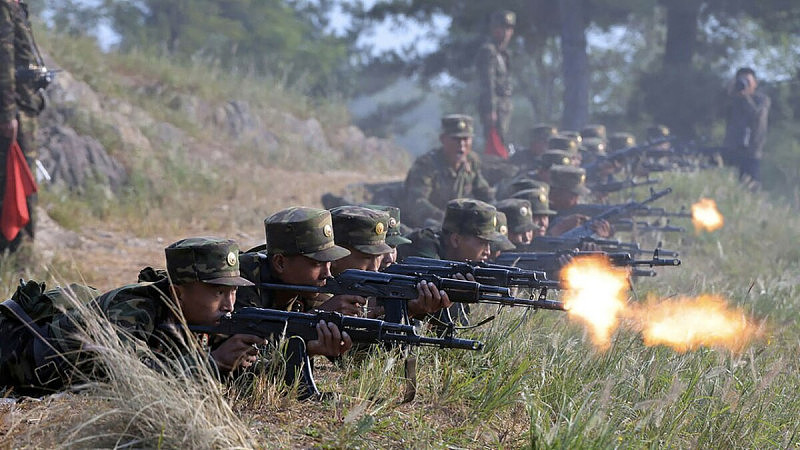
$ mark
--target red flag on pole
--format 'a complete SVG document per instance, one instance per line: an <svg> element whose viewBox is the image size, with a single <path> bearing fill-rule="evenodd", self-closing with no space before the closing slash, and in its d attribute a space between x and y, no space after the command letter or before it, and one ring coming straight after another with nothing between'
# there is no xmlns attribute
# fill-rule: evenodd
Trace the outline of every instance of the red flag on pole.
<svg viewBox="0 0 800 450"><path fill-rule="evenodd" d="M37 187L35 181L17 141L13 140L9 149L6 162L6 178L5 189L0 217L0 230L7 241L12 241L23 227L30 221L30 214L27 204L27 197L37 191Z"/></svg>
<svg viewBox="0 0 800 450"><path fill-rule="evenodd" d="M509 155L508 151L504 145L500 137L496 127L493 126L490 130L486 143L485 154L497 156L503 159L508 159Z"/></svg>

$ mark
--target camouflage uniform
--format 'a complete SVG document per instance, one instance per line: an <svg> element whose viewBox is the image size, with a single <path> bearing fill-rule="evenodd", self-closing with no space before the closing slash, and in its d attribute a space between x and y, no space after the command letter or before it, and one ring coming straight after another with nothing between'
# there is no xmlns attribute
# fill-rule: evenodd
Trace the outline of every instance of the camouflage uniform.
<svg viewBox="0 0 800 450"><path fill-rule="evenodd" d="M10 123L15 117L18 121L17 140L31 170L35 173L35 161L38 155L35 142L36 118L44 107L44 99L41 92L35 87L32 81L17 80L16 73L18 69L27 69L38 64L32 38L32 32L25 1L0 0L0 123ZM0 135L0 190L4 190L5 186L7 153L11 143L8 138ZM25 230L33 238L35 225L34 214L37 194L28 197L28 209L32 217ZM9 244L0 235L0 246L5 247Z"/></svg>
<svg viewBox="0 0 800 450"><path fill-rule="evenodd" d="M389 252L393 249L386 244L386 237L389 226L390 217L388 213L365 207L347 205L334 208L330 211L332 218L335 244L339 246L350 249L354 249L370 255L381 255Z"/></svg>
<svg viewBox="0 0 800 450"><path fill-rule="evenodd" d="M518 198L509 198L494 204L499 213L503 212L507 219L507 232L516 233L524 233L533 230L537 228L533 222L532 217L532 207L529 200Z"/></svg>
<svg viewBox="0 0 800 450"><path fill-rule="evenodd" d="M508 178L516 174L523 173L537 168L539 164L539 159L542 153L547 150L547 143L549 139L557 134L558 130L554 125L538 124L531 129L530 136L530 145L528 149L515 152L509 159L511 166L519 169L514 173L509 173Z"/></svg>
<svg viewBox="0 0 800 450"><path fill-rule="evenodd" d="M444 209L448 201L457 198L476 198L487 202L493 200L493 191L481 173L479 159L473 152L467 153L467 161L457 169L453 169L446 158L441 147L417 158L408 173L405 183L405 201L402 207L406 212L408 222L414 227L425 227L427 220L442 221L444 217ZM472 137L473 129L471 117L460 115L450 115L442 118L442 130L444 134L457 137Z"/></svg>
<svg viewBox="0 0 800 450"><path fill-rule="evenodd" d="M266 244L239 255L242 276L254 283L282 283L270 270L269 256L280 254L288 256L302 255L318 261L329 262L347 256L349 251L335 244L333 226L330 212L320 209L301 207L292 207L280 211L265 219ZM311 304L298 294L283 304L277 304L277 298L274 291L255 286L237 289L236 308L250 306L295 311L307 311L316 307L316 303Z"/></svg>
<svg viewBox="0 0 800 450"><path fill-rule="evenodd" d="M403 236L401 230L403 226L400 221L400 209L392 206L378 205L363 205L369 208L385 212L389 214L388 227L385 240L386 244L393 248L395 248L401 245L413 243L411 240Z"/></svg>
<svg viewBox="0 0 800 450"><path fill-rule="evenodd" d="M502 240L498 242L493 242L491 245L492 259L497 254L501 252L514 250L517 247L509 240L508 235L509 230L507 217L505 213L499 211L496 213L497 221L496 231L503 236Z"/></svg>
<svg viewBox="0 0 800 450"><path fill-rule="evenodd" d="M181 320L174 313L180 310L172 298L170 282L177 285L198 281L214 285L245 286L253 284L239 276L237 255L240 249L234 241L212 238L190 238L175 243L166 248L167 274L147 268L142 273L153 280L126 286L104 293L87 305L120 330L118 337L132 348L144 344L166 360L176 360L185 369L204 363L214 365L210 356L192 354L179 325ZM102 376L101 370L92 363L94 355L83 350L84 344L77 334L83 322L80 310L55 315L48 324L37 324L44 328L48 343L38 339L7 309L2 309L7 319L2 322L3 341L0 345L0 383L5 386L12 386L25 392L60 389L74 381ZM160 367L153 361L143 360L152 368ZM76 374L71 367L77 367L81 373ZM65 357L66 361L56 355L56 351Z"/></svg>
<svg viewBox="0 0 800 450"><path fill-rule="evenodd" d="M478 51L475 63L479 85L479 98L478 109L484 130L484 134L488 137L490 129L494 126L502 140L506 144L512 109L512 81L510 55L507 49L502 49L490 38ZM491 16L491 27L515 27L516 15L510 11L498 11ZM491 124L490 117L492 113L496 114L496 122Z"/></svg>

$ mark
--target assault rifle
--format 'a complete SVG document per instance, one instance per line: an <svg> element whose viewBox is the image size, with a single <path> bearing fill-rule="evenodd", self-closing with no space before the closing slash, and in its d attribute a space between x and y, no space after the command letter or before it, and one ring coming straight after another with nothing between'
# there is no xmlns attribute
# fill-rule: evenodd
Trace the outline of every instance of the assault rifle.
<svg viewBox="0 0 800 450"><path fill-rule="evenodd" d="M565 250L572 250L581 248L584 243L591 243L596 245L606 252L626 252L636 256L644 254L652 254L657 250L662 256L677 258L680 254L676 251L667 250L660 248L660 243L658 248L654 250L642 249L638 243L634 242L623 242L617 239L610 239L596 238L591 236L570 238L561 236L556 237L550 236L539 237L535 237L532 243L526 246L518 245L516 249L519 252L553 252Z"/></svg>
<svg viewBox="0 0 800 450"><path fill-rule="evenodd" d="M522 306L534 308L564 310L564 305L560 302L519 298L513 297L507 287L493 286L471 281L446 278L431 274L402 275L353 269L348 269L333 277L329 277L324 286L312 286L271 283L259 283L260 288L301 292L327 293L335 295L356 295L364 297L374 297L385 305L385 320L397 323L409 323L407 302L418 297L417 285L421 282L433 282L438 289L445 291L452 302L471 304L480 303L495 304L503 306Z"/></svg>
<svg viewBox="0 0 800 450"><path fill-rule="evenodd" d="M249 334L272 340L288 338L286 354L287 359L286 382L291 385L300 377L300 398L305 399L319 395L311 370L310 360L305 348L306 342L318 339L316 327L320 321L335 323L340 331L348 334L354 343L375 344L396 344L468 350L481 350L484 344L479 341L455 338L450 336L442 338L419 336L413 326L373 319L345 316L335 312L318 311L311 313L292 312L251 307L246 307L223 316L216 326L188 326L192 332L222 335Z"/></svg>
<svg viewBox="0 0 800 450"><path fill-rule="evenodd" d="M640 217L663 217L668 218L672 217L685 218L691 218L693 217L691 213L687 211L685 206L681 207L680 211L674 212L668 211L664 208L656 207L649 207L645 206L645 207L634 209L634 215Z"/></svg>
<svg viewBox="0 0 800 450"><path fill-rule="evenodd" d="M669 218L673 217L682 218L692 218L691 212L687 212L687 207L682 206L679 211L673 212L661 207L643 206L629 209L625 212L618 215L616 217L629 219L635 217L662 217ZM575 214L580 214L592 217L603 213L619 206L624 206L624 204L610 204L589 203L585 204L579 204L563 212L564 216Z"/></svg>
<svg viewBox="0 0 800 450"><path fill-rule="evenodd" d="M608 181L604 183L599 183L589 186L592 192L601 193L612 193L627 189L643 186L649 186L657 184L662 181L659 179L649 178L649 177L643 180L637 180L635 176L625 180L612 181Z"/></svg>
<svg viewBox="0 0 800 450"><path fill-rule="evenodd" d="M533 289L557 289L561 287L558 281L547 279L544 271L530 270L506 265L489 263L480 261L467 261L463 262L419 257L408 257L399 263L390 265L383 272L407 275L429 274L451 279L457 274L472 274L476 282L492 286L511 287L521 287Z"/></svg>
<svg viewBox="0 0 800 450"><path fill-rule="evenodd" d="M598 221L612 219L618 216L621 216L644 206L671 193L673 189L669 188L656 192L651 186L650 191L650 197L640 202L630 202L625 204L617 205L599 214L592 216L589 220L578 226L562 234L560 237L568 239L573 238L580 238L592 236L594 232L591 226Z"/></svg>
<svg viewBox="0 0 800 450"><path fill-rule="evenodd" d="M635 231L640 233L657 232L673 232L682 233L686 231L684 227L674 226L668 223L664 225L656 223L649 223L645 221L635 221L631 219L620 219L612 223L612 225L615 231L627 232L631 232Z"/></svg>
<svg viewBox="0 0 800 450"><path fill-rule="evenodd" d="M600 251L579 251L569 250L553 252L531 252L527 253L507 252L503 253L495 260L499 263L510 265L530 270L542 270L554 278L559 278L559 273L562 267L559 259L563 256L574 258L597 256L607 258L613 267L631 267L631 276L655 276L655 272L651 270L640 270L640 266L659 267L672 267L681 265L681 261L676 258L661 258L660 252L656 248L651 259L638 260L633 258L630 253L622 252L616 252L612 253Z"/></svg>

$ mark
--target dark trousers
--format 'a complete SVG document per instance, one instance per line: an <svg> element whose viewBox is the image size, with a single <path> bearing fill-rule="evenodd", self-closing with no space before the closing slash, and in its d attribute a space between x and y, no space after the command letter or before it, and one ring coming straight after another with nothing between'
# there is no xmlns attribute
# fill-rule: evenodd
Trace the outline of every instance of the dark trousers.
<svg viewBox="0 0 800 450"><path fill-rule="evenodd" d="M725 158L725 163L730 166L738 168L739 174L740 181L754 181L760 184L761 180L760 175L760 158L740 155L730 155Z"/></svg>

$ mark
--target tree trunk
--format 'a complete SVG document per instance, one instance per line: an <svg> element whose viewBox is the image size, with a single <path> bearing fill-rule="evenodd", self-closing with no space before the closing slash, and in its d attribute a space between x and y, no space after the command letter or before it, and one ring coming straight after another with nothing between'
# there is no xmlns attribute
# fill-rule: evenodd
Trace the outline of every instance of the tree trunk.
<svg viewBox="0 0 800 450"><path fill-rule="evenodd" d="M662 3L667 9L667 37L663 62L663 67L668 70L678 67L684 68L690 66L695 51L697 39L699 10L701 2L694 0L666 0Z"/></svg>
<svg viewBox="0 0 800 450"><path fill-rule="evenodd" d="M562 70L564 86L562 125L563 129L578 130L588 121L589 89L589 75L586 32L586 19L585 0L559 0L561 23Z"/></svg>

